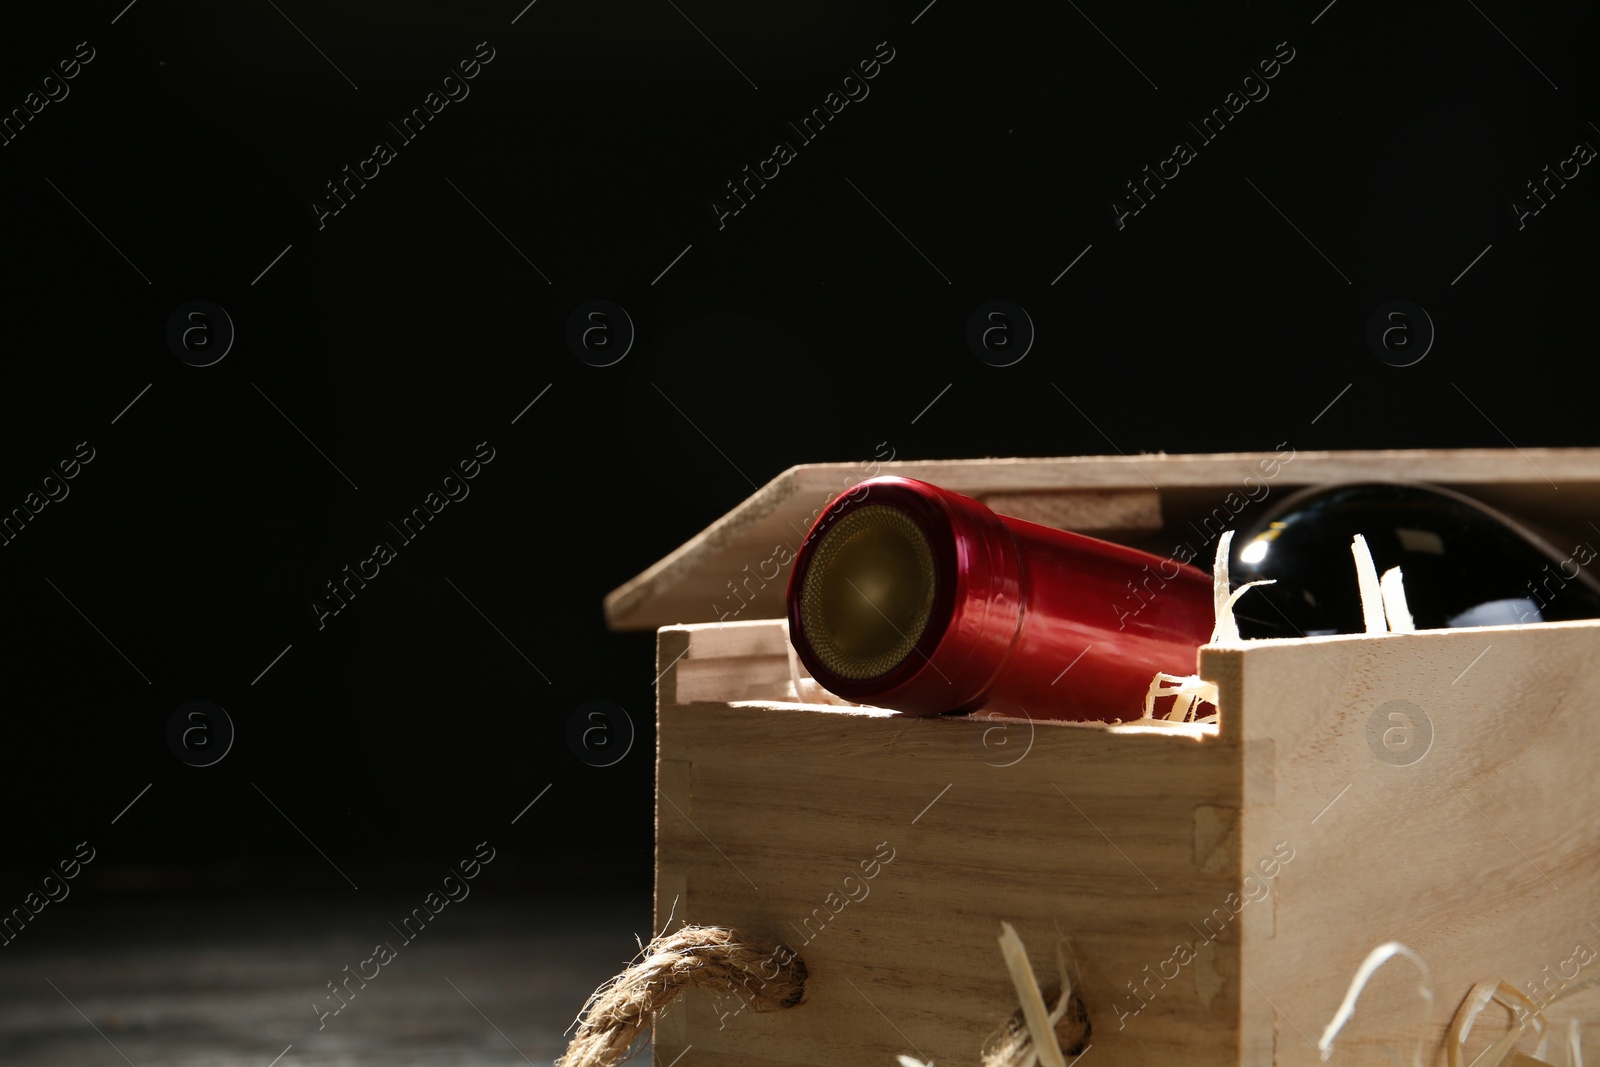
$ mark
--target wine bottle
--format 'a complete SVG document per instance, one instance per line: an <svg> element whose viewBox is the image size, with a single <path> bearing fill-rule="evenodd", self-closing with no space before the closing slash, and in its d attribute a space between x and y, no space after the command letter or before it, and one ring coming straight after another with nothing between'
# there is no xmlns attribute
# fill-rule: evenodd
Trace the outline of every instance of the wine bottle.
<svg viewBox="0 0 1600 1067"><path fill-rule="evenodd" d="M976 711L1035 719L1132 720L1143 712L1144 696L1157 672L1183 674L1194 668L1196 648L1208 639L1215 620L1211 576L1192 566L1105 541L997 514L978 501L919 480L886 476L859 483L840 496L816 521L797 557L786 594L790 637L799 658L820 686L848 700L918 715Z"/></svg>
<svg viewBox="0 0 1600 1067"><path fill-rule="evenodd" d="M1600 554L1588 540L1580 540L1570 552L1562 551L1505 515L1452 490L1417 483L1385 482L1314 486L1291 495L1233 540L1229 566L1233 586L1259 579L1277 580L1244 596L1234 610L1243 637L1291 637L1366 631L1351 546L1355 534L1363 534L1380 574L1395 566L1401 569L1409 609L1417 629L1513 624L1600 617L1600 582L1585 566Z"/></svg>

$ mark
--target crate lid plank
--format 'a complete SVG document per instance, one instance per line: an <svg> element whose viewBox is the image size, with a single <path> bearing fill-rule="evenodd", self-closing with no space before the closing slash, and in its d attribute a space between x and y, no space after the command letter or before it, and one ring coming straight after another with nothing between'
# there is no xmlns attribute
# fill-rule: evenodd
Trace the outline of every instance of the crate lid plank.
<svg viewBox="0 0 1600 1067"><path fill-rule="evenodd" d="M1591 509L1600 493L1600 449L1560 448L1348 451L1296 451L1285 443L1275 452L1180 455L1163 454L810 464L786 469L699 534L606 596L606 621L612 630L644 630L675 624L781 617L789 563L811 524L833 497L858 481L884 473L922 479L983 500L1002 513L1090 533L1160 529L1165 499L1244 490L1245 480L1282 487L1380 477L1473 488L1474 495L1503 508L1574 518Z"/></svg>

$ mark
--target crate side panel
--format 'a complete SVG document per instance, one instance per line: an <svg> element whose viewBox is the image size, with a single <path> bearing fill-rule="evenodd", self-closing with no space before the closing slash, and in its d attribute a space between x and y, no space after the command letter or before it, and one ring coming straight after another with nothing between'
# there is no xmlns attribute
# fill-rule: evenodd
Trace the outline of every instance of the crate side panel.
<svg viewBox="0 0 1600 1067"><path fill-rule="evenodd" d="M1397 1049L1405 1061L1419 1031L1441 1065L1443 1031L1474 982L1506 980L1522 990L1573 967L1574 945L1600 948L1596 887L1600 885L1600 716L1600 621L1333 639L1227 653L1216 659L1225 706L1236 711L1248 748L1270 741L1272 791L1247 787L1241 834L1245 871L1284 848L1293 852L1268 885L1271 901L1249 905L1275 918L1270 932L1246 926L1243 950L1245 1017L1246 1047L1264 1047L1275 1036L1279 1065L1318 1064L1311 1042L1331 1020L1358 966L1372 948L1395 939L1419 951L1433 971L1435 998L1430 1012L1417 995L1417 973L1400 959L1378 971L1334 1047L1339 1063L1390 1064ZM1477 1029L1491 1037L1503 1031L1498 1008ZM1475 1037L1468 1059L1483 1046Z"/></svg>
<svg viewBox="0 0 1600 1067"><path fill-rule="evenodd" d="M675 1008L683 1023L657 1032L656 1060L664 1066L689 1045L709 1062L883 1066L901 1052L939 1063L975 1063L984 1038L1018 1006L996 942L1002 919L1017 926L1043 985L1056 981L1056 942L1068 936L1078 985L1091 1016L1095 1059L1103 1064L1236 1063L1238 928L1225 925L1199 956L1179 963L1175 955L1237 880L1241 749L1229 739L1120 734L1102 727L844 715L780 705L665 704L659 723L658 888L682 887L676 918L785 940L799 951L811 972L805 1003L786 1011L755 1015L733 997L691 993Z"/></svg>

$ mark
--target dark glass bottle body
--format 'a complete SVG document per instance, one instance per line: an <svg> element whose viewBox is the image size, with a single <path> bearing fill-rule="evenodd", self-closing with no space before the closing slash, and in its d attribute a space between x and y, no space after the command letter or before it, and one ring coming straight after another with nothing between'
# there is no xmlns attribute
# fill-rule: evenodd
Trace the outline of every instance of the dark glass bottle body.
<svg viewBox="0 0 1600 1067"><path fill-rule="evenodd" d="M1276 584L1257 588L1240 600L1235 611L1242 636L1260 638L1365 632L1351 542L1358 532L1366 539L1379 573L1400 566L1409 608L1417 629L1510 624L1600 617L1600 584L1589 565L1599 557L1600 533L1569 548L1554 546L1506 516L1453 491L1427 485L1395 482L1314 486L1289 497L1233 540L1229 576L1234 586L1257 579L1276 579Z"/></svg>

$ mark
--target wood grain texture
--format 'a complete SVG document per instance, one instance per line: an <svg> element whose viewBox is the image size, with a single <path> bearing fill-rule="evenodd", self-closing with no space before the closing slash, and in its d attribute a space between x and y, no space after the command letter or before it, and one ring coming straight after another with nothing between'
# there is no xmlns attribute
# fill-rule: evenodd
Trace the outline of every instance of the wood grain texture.
<svg viewBox="0 0 1600 1067"><path fill-rule="evenodd" d="M764 1015L738 1011L738 1000L689 994L657 1031L656 1056L662 1067L691 1044L697 1063L891 1065L899 1052L947 1064L976 1063L982 1039L1018 1007L996 940L1002 919L1013 923L1029 948L1042 984L1055 984L1055 942L1068 935L1081 971L1075 977L1090 1006L1096 1058L1110 1065L1181 1054L1192 1064L1233 1064L1236 1038L1238 939L1224 935L1186 975L1154 994L1161 1009L1118 1026L1109 991L1141 980L1174 949L1169 927L1203 915L1228 892L1238 836L1212 834L1217 812L1234 812L1243 784L1240 746L1203 727L1177 733L1124 731L1109 726L964 719L915 720L884 712L745 700L732 661L723 661L724 701L680 702L676 673L716 662L731 648L719 626L666 629L660 635L662 661L680 658L660 687L657 921L723 924L786 941L800 952L812 974L802 1006ZM759 663L785 641L781 621L746 626L737 643ZM1196 810L1208 810L1203 864L1196 861ZM888 850L894 855L867 880L859 866Z"/></svg>
<svg viewBox="0 0 1600 1067"><path fill-rule="evenodd" d="M1338 1063L1391 1065L1396 1049L1407 1057L1421 1019L1440 1064L1444 1029L1473 983L1505 979L1521 989L1559 968L1579 942L1600 947L1600 818L1600 784L1593 772L1600 759L1600 621L1257 643L1244 650L1206 650L1206 671L1219 679L1226 716L1242 730L1246 746L1267 740L1275 791L1255 790L1247 778L1241 817L1242 853L1247 865L1287 840L1297 853L1273 884L1274 935L1244 938L1240 963L1253 984L1241 992L1246 1046L1263 1050L1275 1041L1277 1065L1319 1064L1311 1044L1333 1016L1355 971L1369 951L1385 941L1400 940L1421 954L1433 970L1436 1000L1426 1013L1411 964L1398 959L1379 971L1335 1047ZM1399 728L1382 712L1397 700L1422 708L1433 738L1421 758L1384 749L1382 729ZM1571 1001L1578 1016L1600 1025L1600 995ZM1482 1027L1492 1033L1504 1027L1491 1012Z"/></svg>
<svg viewBox="0 0 1600 1067"><path fill-rule="evenodd" d="M997 513L1060 529L1101 534L1113 532L1159 530L1162 526L1161 499L1158 490L1149 487L1126 489L1066 489L1023 492L988 492L976 497Z"/></svg>
<svg viewBox="0 0 1600 1067"><path fill-rule="evenodd" d="M1148 527L1125 525L1137 515L1139 493L1157 492L1161 509L1173 503L1202 515L1222 503L1227 494L1254 492L1245 486L1271 483L1272 491L1306 484L1375 478L1410 479L1451 486L1519 514L1582 523L1584 502L1600 491L1600 449L1430 450L1307 452L1280 445L1281 452L1201 455L1155 455L815 464L789 468L679 548L606 596L605 617L612 630L638 630L685 623L780 617L789 561L800 547L811 523L841 490L880 472L924 479L961 493L1016 501L1015 508L1034 512L1017 516L1050 523L1045 494L1070 494L1075 503L1056 520L1081 532L1103 534ZM1262 478L1263 464L1276 464L1272 478Z"/></svg>
<svg viewBox="0 0 1600 1067"><path fill-rule="evenodd" d="M1505 978L1520 986L1569 958L1577 941L1599 944L1600 829L1595 712L1600 700L1600 622L1266 642L1203 652L1203 675L1219 684L1224 724L1175 734L1128 726L904 718L878 710L808 706L776 699L764 665L782 653L784 625L778 621L740 626L689 626L662 630L660 695L656 919L730 925L795 946L812 972L805 1003L786 1012L755 1016L733 999L690 995L657 1031L656 1062L663 1067L689 1046L698 1063L876 1065L904 1052L945 1065L976 1064L982 1040L1017 1004L995 942L1001 919L1018 927L1042 983L1053 983L1055 941L1069 936L1099 1064L1314 1064L1318 1039L1366 952L1388 939L1404 940L1434 966L1436 999L1426 1025L1432 1061L1442 1064L1442 1031L1472 983ZM1397 1041L1408 1050L1421 1005L1408 964L1397 960L1378 973L1336 1046L1339 1064L1390 1064ZM1434 734L1426 756L1407 767L1368 734L1373 713L1400 699L1425 710ZM895 857L866 882L855 868L885 845ZM1600 1025L1600 996L1571 1002Z"/></svg>

